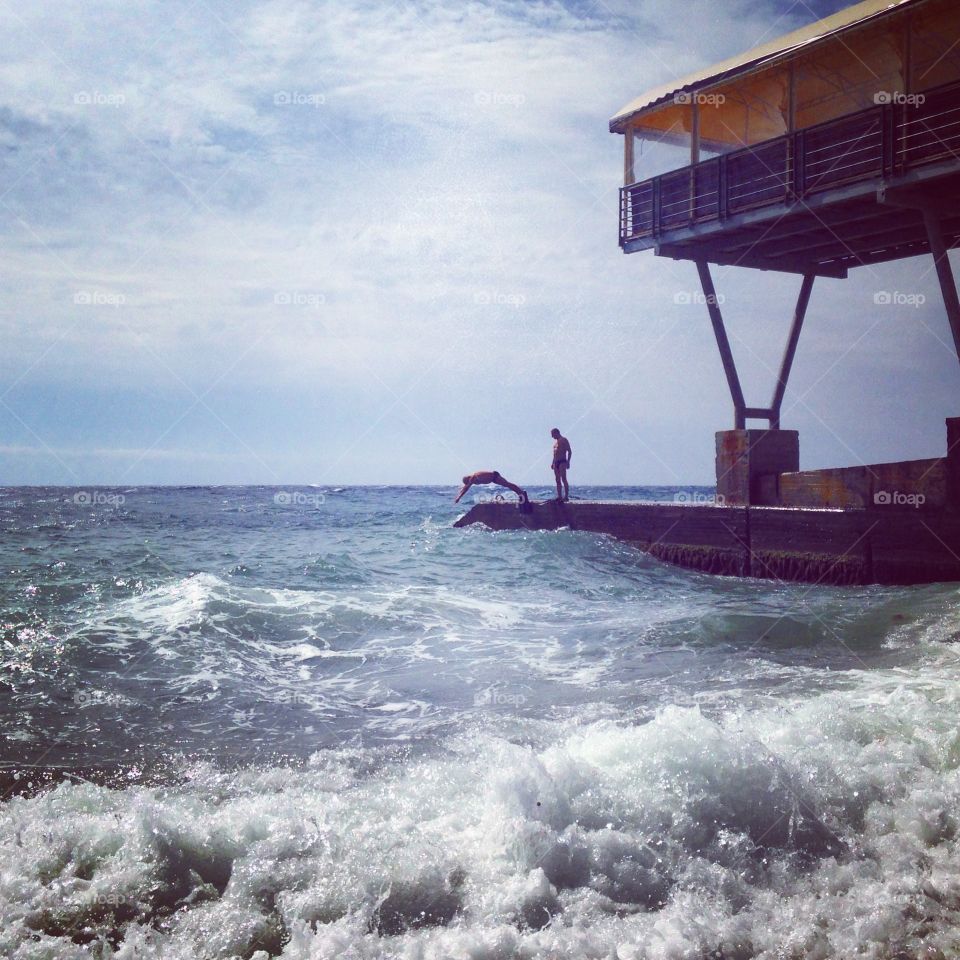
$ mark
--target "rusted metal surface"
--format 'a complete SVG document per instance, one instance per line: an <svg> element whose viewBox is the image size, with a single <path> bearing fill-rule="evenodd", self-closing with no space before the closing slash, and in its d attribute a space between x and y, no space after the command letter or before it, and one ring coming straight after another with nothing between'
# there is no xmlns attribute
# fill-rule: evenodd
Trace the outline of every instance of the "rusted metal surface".
<svg viewBox="0 0 960 960"><path fill-rule="evenodd" d="M922 511L938 510L947 506L947 462L945 457L919 460L780 474L779 482L780 501L783 506L800 507L861 508L890 505L909 506Z"/></svg>

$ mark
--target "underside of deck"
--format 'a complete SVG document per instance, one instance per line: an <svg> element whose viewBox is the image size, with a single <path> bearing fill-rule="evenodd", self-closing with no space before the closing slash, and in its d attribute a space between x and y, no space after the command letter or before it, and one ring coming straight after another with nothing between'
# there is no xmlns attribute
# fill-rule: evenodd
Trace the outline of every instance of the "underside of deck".
<svg viewBox="0 0 960 960"><path fill-rule="evenodd" d="M954 198L960 197L960 172L953 170L935 176L897 181L895 186L851 188L823 198L821 203L809 200L787 203L739 215L736 219L718 223L695 225L666 234L657 241L633 241L625 244L626 252L653 247L657 255L678 259L704 259L711 263L801 273L811 269L821 276L844 277L850 268L932 253L920 201L938 205L945 245L949 248L960 246L960 206ZM901 206L896 203L899 197L909 197L917 201L917 206Z"/></svg>

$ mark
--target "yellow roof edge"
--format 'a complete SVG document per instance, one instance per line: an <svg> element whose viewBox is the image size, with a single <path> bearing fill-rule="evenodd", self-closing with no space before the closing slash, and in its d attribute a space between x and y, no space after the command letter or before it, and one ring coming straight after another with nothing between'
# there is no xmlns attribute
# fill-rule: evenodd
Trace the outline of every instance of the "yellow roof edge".
<svg viewBox="0 0 960 960"><path fill-rule="evenodd" d="M739 71L744 72L762 62L774 60L808 44L857 25L893 10L923 0L864 0L833 14L738 55L649 90L624 106L609 121L610 132L624 133L627 121L644 111L660 104L664 99L682 91L690 91Z"/></svg>

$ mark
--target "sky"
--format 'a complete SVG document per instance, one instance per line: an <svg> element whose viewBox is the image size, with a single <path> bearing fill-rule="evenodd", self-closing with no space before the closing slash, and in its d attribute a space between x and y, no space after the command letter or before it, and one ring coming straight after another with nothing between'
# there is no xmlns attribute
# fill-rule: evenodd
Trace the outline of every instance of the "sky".
<svg viewBox="0 0 960 960"><path fill-rule="evenodd" d="M733 426L731 402L704 305L677 301L699 290L695 267L644 253L623 256L617 245L618 190L622 179L622 138L608 133L608 117L643 91L836 11L844 3L779 0L533 0L461 0L439 3L291 0L57 0L0 4L0 484L455 484L463 473L492 467L522 485L550 484L551 428L557 426L572 440L572 484L710 484L714 474L714 432ZM935 456L946 450L944 418L956 414L960 374L930 257L851 271L848 281L817 279L783 410L783 426L800 430L801 467L811 468ZM714 275L749 405L768 403L800 278L718 267ZM876 306L878 291L904 295Z"/></svg>

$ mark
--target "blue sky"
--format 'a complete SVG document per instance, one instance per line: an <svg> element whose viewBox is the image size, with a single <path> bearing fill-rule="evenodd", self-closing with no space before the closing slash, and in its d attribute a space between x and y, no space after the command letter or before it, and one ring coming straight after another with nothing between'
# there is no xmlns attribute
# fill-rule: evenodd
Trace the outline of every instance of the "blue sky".
<svg viewBox="0 0 960 960"><path fill-rule="evenodd" d="M623 140L606 132L608 117L639 92L841 8L841 3L640 0L603 2L321 3L304 0L162 2L37 2L0 4L0 343L0 483L452 483L467 470L492 467L524 484L550 483L550 427L559 426L574 442L574 483L711 483L714 431L731 426L730 400L703 305L676 305L676 292L698 290L695 268L645 254L622 256L615 240ZM929 257L854 271L848 281L817 280L784 409L784 426L800 429L802 465L812 467L936 455L945 448L944 416L954 415L960 374ZM767 402L799 279L732 269L715 273L749 404ZM877 290L922 294L925 304L876 307Z"/></svg>

